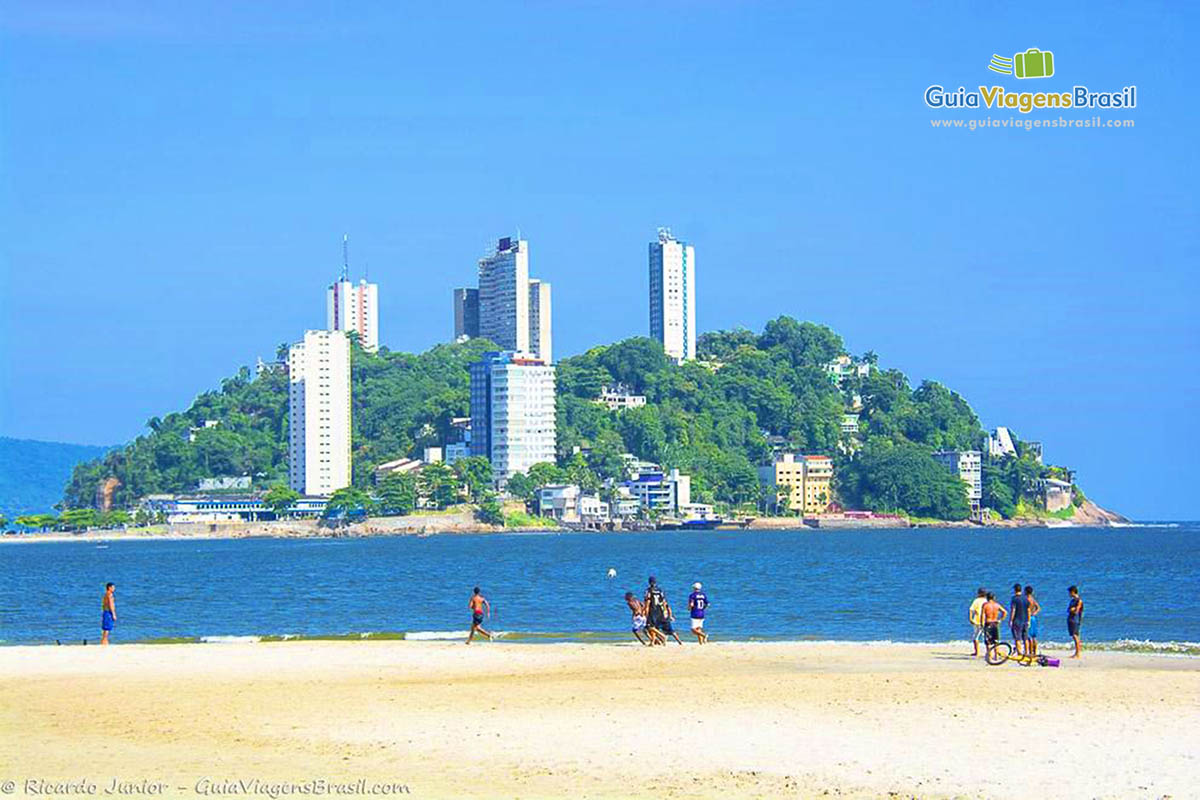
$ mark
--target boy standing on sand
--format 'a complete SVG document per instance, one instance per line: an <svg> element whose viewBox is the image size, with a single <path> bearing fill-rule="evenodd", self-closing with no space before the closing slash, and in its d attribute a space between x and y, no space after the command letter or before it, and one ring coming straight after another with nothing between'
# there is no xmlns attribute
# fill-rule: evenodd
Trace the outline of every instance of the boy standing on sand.
<svg viewBox="0 0 1200 800"><path fill-rule="evenodd" d="M1010 623L1015 649L1018 654L1023 655L1028 654L1029 601L1023 593L1021 584L1014 584L1014 593L1010 603Z"/></svg>
<svg viewBox="0 0 1200 800"><path fill-rule="evenodd" d="M487 637L490 642L494 635L482 627L485 611L488 618L490 618L490 603L482 595L479 587L474 587L473 594L469 601L469 607L472 613L472 625L466 644L470 644L477 632Z"/></svg>
<svg viewBox="0 0 1200 800"><path fill-rule="evenodd" d="M1073 641L1075 650L1071 658L1078 660L1081 656L1081 644L1080 631L1084 608L1084 604L1079 594L1077 587L1073 585L1068 588L1070 597L1067 626L1069 634Z"/></svg>
<svg viewBox="0 0 1200 800"><path fill-rule="evenodd" d="M115 589L115 585L110 582L105 585L105 593L102 599L102 630L101 645L108 645L110 633L114 628L116 619L115 599L114 595Z"/></svg>
<svg viewBox="0 0 1200 800"><path fill-rule="evenodd" d="M688 599L691 628L698 640L698 644L705 644L709 637L704 630L705 611L708 605L707 595L702 591L702 583L696 582L693 586L693 591Z"/></svg>
<svg viewBox="0 0 1200 800"><path fill-rule="evenodd" d="M979 654L979 644L983 637L983 622L982 609L987 599L987 591L980 587L977 591L977 595L970 605L968 616L969 622L972 626L973 630L972 640L974 649L973 656L978 658Z"/></svg>
<svg viewBox="0 0 1200 800"><path fill-rule="evenodd" d="M1029 607L1028 611L1029 615L1028 637L1029 647L1028 655L1033 656L1037 655L1038 646L1040 605L1034 596L1034 588L1030 585L1025 585L1024 591Z"/></svg>
<svg viewBox="0 0 1200 800"><path fill-rule="evenodd" d="M996 602L994 593L989 592L982 609L984 624L985 647L987 656L993 655L996 645L1000 642L999 623L1007 616L1007 612L1002 605Z"/></svg>

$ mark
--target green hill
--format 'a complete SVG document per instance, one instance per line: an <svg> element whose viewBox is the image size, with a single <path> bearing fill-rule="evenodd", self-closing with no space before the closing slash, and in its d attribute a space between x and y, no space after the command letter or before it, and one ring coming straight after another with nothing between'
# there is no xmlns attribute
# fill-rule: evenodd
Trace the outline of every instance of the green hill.
<svg viewBox="0 0 1200 800"><path fill-rule="evenodd" d="M621 475L621 454L625 452L691 473L696 500L747 506L763 499L755 469L777 446L835 457L837 500L847 507L906 512L919 516L962 520L967 514L965 485L930 457L936 448L980 448L986 434L964 397L929 380L914 389L900 371L880 369L872 352L852 361L862 367L835 381L825 366L846 352L841 338L826 327L782 317L768 323L760 335L743 329L708 333L699 339L699 360L678 365L666 357L658 343L642 337L595 348L558 364L558 461L574 479L590 483ZM200 395L188 410L149 420L147 433L120 449L76 467L63 497L69 508L90 505L98 482L111 476L121 481L113 500L127 506L146 493L189 491L202 477L251 474L260 486L286 480L287 376L269 371L255 378L245 367L218 389ZM419 454L423 446L443 443L453 417L468 415L469 364L494 345L480 339L464 343L439 345L422 354L353 351L353 483L368 487L373 466L386 460ZM984 483L1007 510L1032 491L1032 481L1050 470L1023 458L1020 466L989 467ZM624 383L648 399L645 407L611 411L592 401L603 384ZM842 432L846 412L858 413L858 433Z"/></svg>
<svg viewBox="0 0 1200 800"><path fill-rule="evenodd" d="M47 511L62 498L64 488L71 476L73 467L79 462L100 457L112 447L84 445L0 437L0 515L11 520L22 514Z"/></svg>

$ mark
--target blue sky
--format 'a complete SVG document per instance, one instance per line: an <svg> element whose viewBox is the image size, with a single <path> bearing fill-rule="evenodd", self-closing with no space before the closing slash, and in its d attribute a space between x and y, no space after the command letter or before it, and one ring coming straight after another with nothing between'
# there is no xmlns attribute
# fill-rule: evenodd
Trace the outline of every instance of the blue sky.
<svg viewBox="0 0 1200 800"><path fill-rule="evenodd" d="M383 3L9 3L0 22L0 282L0 435L107 444L136 436L147 418L186 406L195 394L323 321L324 287L340 270L342 233L350 233L352 269L380 283L382 339L392 349L422 350L451 336L451 288L469 283L487 243L518 228L531 242L532 272L553 283L555 351L559 357L646 331L646 245L660 224L696 245L700 330L760 325L780 313L830 324L856 353L872 348L915 382L934 377L967 396L984 422L1044 441L1048 459L1074 466L1090 496L1141 518L1198 518L1197 295L1196 105L1190 85L1198 26L1194 8L1161 4L948 4L944 9L729 2L459 4L447 13ZM934 130L931 118L1019 118L1015 112L933 112L922 100L929 84L1030 90L1138 88L1138 109L1104 116L1135 119L1133 130ZM988 73L988 60L1032 47L1054 51L1057 75L1041 82Z"/></svg>

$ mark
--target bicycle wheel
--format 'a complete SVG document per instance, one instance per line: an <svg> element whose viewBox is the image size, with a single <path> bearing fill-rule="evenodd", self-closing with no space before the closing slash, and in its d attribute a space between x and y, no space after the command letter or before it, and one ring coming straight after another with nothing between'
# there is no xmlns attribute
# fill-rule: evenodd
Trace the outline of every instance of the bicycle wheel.
<svg viewBox="0 0 1200 800"><path fill-rule="evenodd" d="M1012 646L1005 642L998 642L986 655L985 659L988 665L998 665L1003 663L1008 660L1012 652Z"/></svg>

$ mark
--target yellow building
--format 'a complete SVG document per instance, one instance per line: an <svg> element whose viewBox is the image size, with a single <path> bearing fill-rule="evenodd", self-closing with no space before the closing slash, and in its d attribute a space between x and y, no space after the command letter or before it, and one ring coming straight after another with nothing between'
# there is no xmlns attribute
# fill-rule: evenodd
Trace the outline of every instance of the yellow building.
<svg viewBox="0 0 1200 800"><path fill-rule="evenodd" d="M791 453L780 453L772 464L759 468L760 481L776 488L776 501L778 506L805 515L824 513L832 501L832 489L833 465L830 457L815 455L798 455Z"/></svg>

